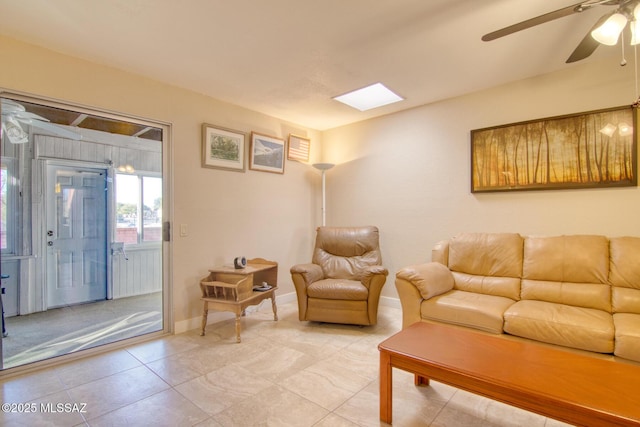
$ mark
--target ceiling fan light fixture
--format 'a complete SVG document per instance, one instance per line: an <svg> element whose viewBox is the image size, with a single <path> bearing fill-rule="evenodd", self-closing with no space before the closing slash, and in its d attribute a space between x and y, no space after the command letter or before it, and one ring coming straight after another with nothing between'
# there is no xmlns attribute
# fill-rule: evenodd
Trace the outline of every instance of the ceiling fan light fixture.
<svg viewBox="0 0 640 427"><path fill-rule="evenodd" d="M629 24L631 31L631 40L629 44L634 45L640 44L640 2L635 6L633 14L633 20Z"/></svg>
<svg viewBox="0 0 640 427"><path fill-rule="evenodd" d="M628 21L627 17L620 13L616 13L611 16L600 26L592 31L591 35L595 40L604 45L613 46L617 44L620 35Z"/></svg>
<svg viewBox="0 0 640 427"><path fill-rule="evenodd" d="M638 44L640 44L640 21L635 20L637 21L633 21L630 25L631 31L631 38L630 45L634 46Z"/></svg>
<svg viewBox="0 0 640 427"><path fill-rule="evenodd" d="M630 45L634 46L640 43L640 22L636 19L630 23L631 35Z"/></svg>
<svg viewBox="0 0 640 427"><path fill-rule="evenodd" d="M29 142L29 136L24 130L18 122L12 117L5 117L2 122L2 135L7 137L10 143L15 144L23 144Z"/></svg>

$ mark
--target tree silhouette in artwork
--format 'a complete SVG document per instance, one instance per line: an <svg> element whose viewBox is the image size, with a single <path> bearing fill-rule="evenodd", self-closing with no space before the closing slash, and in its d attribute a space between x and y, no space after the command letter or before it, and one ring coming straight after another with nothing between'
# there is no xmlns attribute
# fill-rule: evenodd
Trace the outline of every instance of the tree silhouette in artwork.
<svg viewBox="0 0 640 427"><path fill-rule="evenodd" d="M472 131L472 141L473 189L478 190L526 189L545 188L572 188L605 185L632 185L635 181L635 153L634 132L631 128L636 111L630 107L626 108L517 124Z"/></svg>
<svg viewBox="0 0 640 427"><path fill-rule="evenodd" d="M239 141L235 138L219 135L212 135L210 142L210 155L212 158L237 161L239 158Z"/></svg>

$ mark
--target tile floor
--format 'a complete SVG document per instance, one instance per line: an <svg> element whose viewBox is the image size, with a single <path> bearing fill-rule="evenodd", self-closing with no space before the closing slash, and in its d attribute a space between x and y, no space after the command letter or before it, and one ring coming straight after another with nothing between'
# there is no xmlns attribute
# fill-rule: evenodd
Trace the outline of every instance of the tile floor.
<svg viewBox="0 0 640 427"><path fill-rule="evenodd" d="M378 343L401 328L401 310L381 305L378 326L360 327L297 321L297 303L280 304L278 308L279 321L274 323L270 302L266 302L242 320L242 344L235 343L234 320L225 321L207 326L207 334L204 338L195 330L1 381L1 401L15 404L12 410L23 409L22 413L0 411L0 426L314 426L320 427L380 426L378 400ZM564 424L434 382L428 387L414 387L412 374L394 369L394 426L560 426Z"/></svg>

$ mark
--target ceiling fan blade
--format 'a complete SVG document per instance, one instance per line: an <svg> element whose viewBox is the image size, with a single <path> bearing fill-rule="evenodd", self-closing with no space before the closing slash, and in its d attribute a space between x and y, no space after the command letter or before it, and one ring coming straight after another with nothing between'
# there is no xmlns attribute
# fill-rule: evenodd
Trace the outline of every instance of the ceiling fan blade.
<svg viewBox="0 0 640 427"><path fill-rule="evenodd" d="M82 140L82 135L65 129L60 126L46 122L38 120L27 120L18 118L18 121L39 128L57 135L64 138L76 140Z"/></svg>
<svg viewBox="0 0 640 427"><path fill-rule="evenodd" d="M2 110L2 115L13 114L13 113L24 112L25 110L24 106L11 100L4 98L2 98L0 106Z"/></svg>
<svg viewBox="0 0 640 427"><path fill-rule="evenodd" d="M24 111L20 111L22 112L17 112L12 115L18 119L23 119L28 120L33 119L48 122L50 122L50 120L36 114L30 112Z"/></svg>
<svg viewBox="0 0 640 427"><path fill-rule="evenodd" d="M601 16L592 28L591 28L566 61L566 63L571 63L579 61L584 59L590 56L596 49L600 44L600 43L591 36L591 32L598 27L616 12L612 12Z"/></svg>
<svg viewBox="0 0 640 427"><path fill-rule="evenodd" d="M584 59L590 56L596 49L600 44L588 33L585 37L572 53L565 63L571 63L579 61Z"/></svg>
<svg viewBox="0 0 640 427"><path fill-rule="evenodd" d="M509 26L482 36L482 41L491 41L535 26L583 11L593 7L592 5L586 5L582 2L541 15L515 24Z"/></svg>

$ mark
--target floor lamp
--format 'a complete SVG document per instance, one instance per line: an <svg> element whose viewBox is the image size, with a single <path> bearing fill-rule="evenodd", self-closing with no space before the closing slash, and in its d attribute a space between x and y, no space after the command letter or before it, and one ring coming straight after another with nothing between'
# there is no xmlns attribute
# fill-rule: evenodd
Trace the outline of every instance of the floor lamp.
<svg viewBox="0 0 640 427"><path fill-rule="evenodd" d="M322 171L322 226L326 226L326 196L325 175L326 171L334 167L335 165L331 163L316 163L312 165L315 168Z"/></svg>

